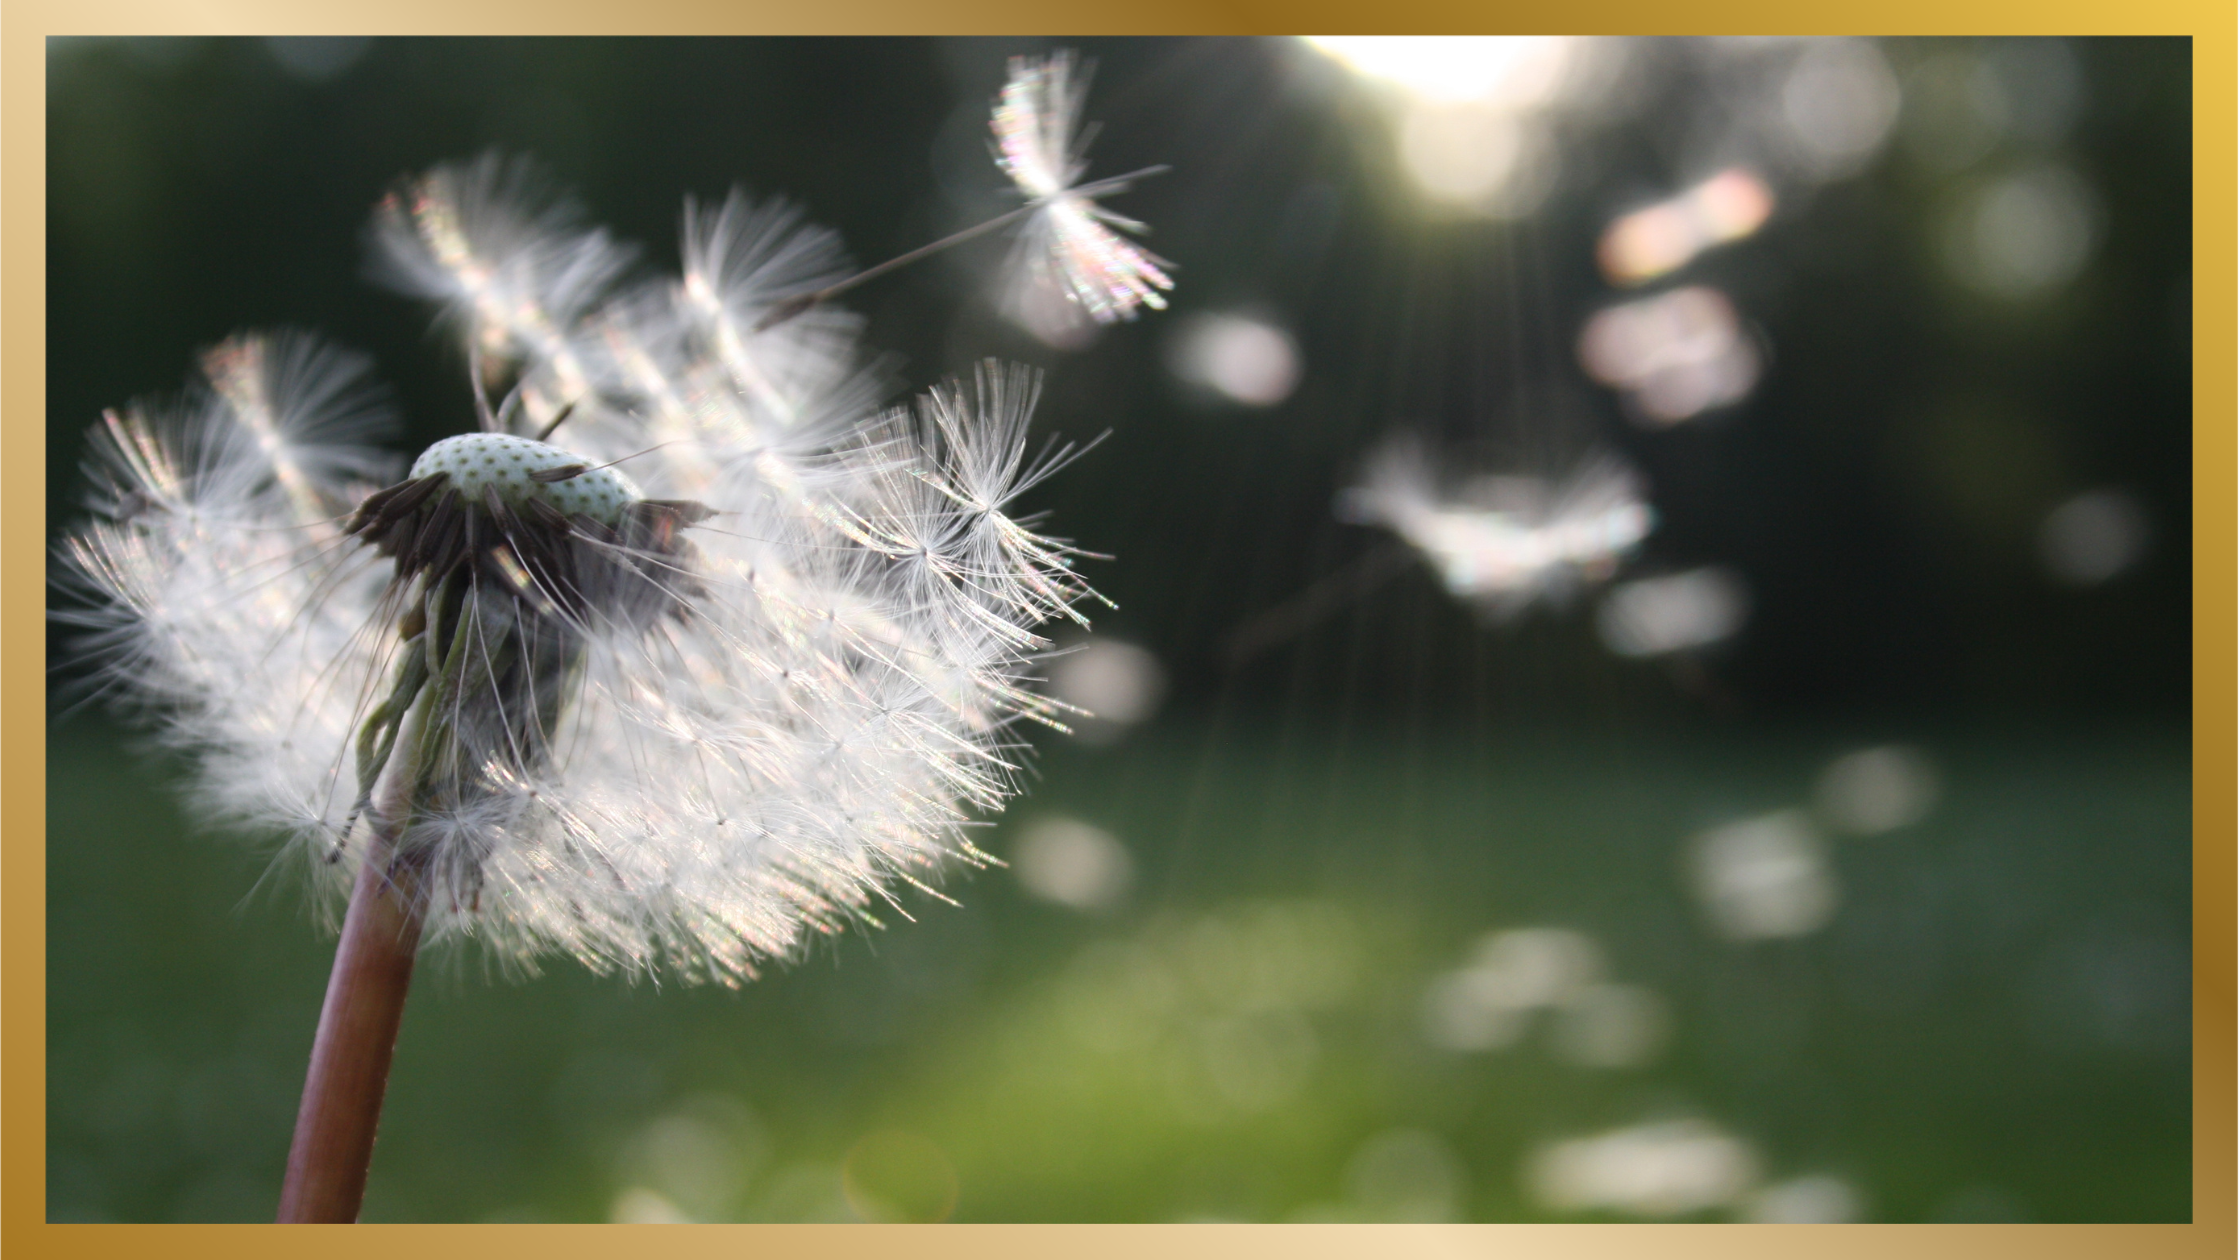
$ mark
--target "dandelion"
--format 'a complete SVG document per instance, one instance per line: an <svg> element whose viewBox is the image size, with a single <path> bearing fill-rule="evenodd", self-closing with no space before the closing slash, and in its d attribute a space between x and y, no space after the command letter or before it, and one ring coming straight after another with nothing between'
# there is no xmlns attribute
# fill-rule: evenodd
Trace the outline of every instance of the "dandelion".
<svg viewBox="0 0 2240 1260"><path fill-rule="evenodd" d="M859 285L955 245L1024 220L1012 258L1004 304L1011 317L1055 345L1071 340L1085 318L1098 324L1134 319L1139 305L1162 311L1173 282L1163 269L1174 265L1116 235L1112 226L1143 234L1147 225L1099 206L1098 199L1128 190L1135 180L1166 171L1159 165L1082 186L1088 136L1078 124L1090 73L1084 68L1076 78L1074 54L1062 50L1045 59L1011 58L1008 80L993 109L994 159L1027 201L1018 208L908 252L818 290L795 296L763 313L756 328L769 329Z"/></svg>
<svg viewBox="0 0 2240 1260"><path fill-rule="evenodd" d="M1010 290L1013 312L1047 320L1048 304L1031 305L1034 296L1056 292L1076 311L1099 323L1133 319L1138 306L1165 309L1163 293L1174 285L1162 267L1173 265L1117 235L1114 227L1141 234L1146 225L1100 206L1097 199L1126 190L1136 179L1164 168L1153 168L1081 186L1088 136L1078 125L1090 75L1067 50L1044 59L1014 58L992 120L998 164L1028 199L1029 221L1021 236L1018 262L1020 281Z"/></svg>
<svg viewBox="0 0 2240 1260"><path fill-rule="evenodd" d="M1409 439L1387 443L1371 457L1362 483L1341 495L1340 511L1348 520L1389 528L1434 566L1449 591L1499 618L1512 617L1539 599L1560 600L1581 584L1605 580L1651 529L1655 520L1635 474L1612 455L1590 456L1560 481L1531 476L1483 477L1455 491L1441 486L1420 444Z"/></svg>
<svg viewBox="0 0 2240 1260"><path fill-rule="evenodd" d="M594 227L526 161L491 156L409 178L375 210L376 275L441 307L470 359L479 429L431 445L404 471L376 445L390 430L362 360L299 334L239 336L210 353L186 403L106 414L95 434L93 521L62 543L62 571L108 686L148 707L168 741L196 758L195 790L212 818L286 832L286 856L346 911L281 1203L283 1220L355 1220L403 998L420 945L471 940L509 969L565 956L594 970L736 984L959 862L983 862L968 829L1015 792L1017 721L1055 722L1061 707L1030 688L1039 625L1094 598L1073 566L1081 553L1012 516L1016 496L1070 459L1071 447L1026 454L1037 377L993 362L905 408L878 413L854 345L856 319L829 307L765 328L765 312L846 270L835 239L783 205L687 205L683 276L634 281L631 251Z"/></svg>

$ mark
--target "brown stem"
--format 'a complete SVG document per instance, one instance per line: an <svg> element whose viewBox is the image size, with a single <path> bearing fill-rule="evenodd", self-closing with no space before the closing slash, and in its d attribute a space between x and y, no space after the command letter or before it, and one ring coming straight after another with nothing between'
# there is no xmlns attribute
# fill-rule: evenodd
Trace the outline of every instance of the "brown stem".
<svg viewBox="0 0 2240 1260"><path fill-rule="evenodd" d="M753 327L752 332L760 332L797 316L819 304L880 276L944 249L984 234L1021 218L1039 207L1039 203L1030 203L969 228L909 251L817 291L792 298L770 309Z"/></svg>
<svg viewBox="0 0 2240 1260"><path fill-rule="evenodd" d="M359 1215L389 1071L422 925L416 894L419 877L408 865L391 863L389 840L377 829L352 894L318 1025L277 1216L280 1223L353 1223Z"/></svg>

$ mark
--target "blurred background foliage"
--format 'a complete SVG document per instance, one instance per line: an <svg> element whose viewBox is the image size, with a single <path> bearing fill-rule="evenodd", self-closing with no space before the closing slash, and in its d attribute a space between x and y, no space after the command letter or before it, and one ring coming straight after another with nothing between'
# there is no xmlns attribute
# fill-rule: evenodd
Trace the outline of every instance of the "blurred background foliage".
<svg viewBox="0 0 2240 1260"><path fill-rule="evenodd" d="M1048 369L1039 430L1108 440L1034 495L1057 531L1114 556L1093 578L1118 603L1052 681L1107 716L1072 739L1040 735L1029 792L983 843L1006 861L844 938L736 993L553 973L492 981L472 954L428 963L405 1023L367 1220L2186 1219L2190 1213L2189 51L2184 41L1613 41L1387 48L1279 40L1094 40L1092 176L1171 165L1114 202L1178 268L1174 309L1076 345L1005 322L992 299L1006 247L981 240L852 294L901 396L994 353ZM537 154L603 222L670 267L683 195L788 194L872 263L1007 207L984 144L987 105L1022 40L58 40L49 47L48 520L79 514L81 434L103 407L178 389L197 349L243 327L304 326L375 355L418 445L471 426L463 366L428 333L428 312L362 281L366 212L398 175L494 147ZM256 839L198 835L165 763L99 710L58 708L49 749L48 1211L57 1220L269 1219L329 955L292 889L263 887ZM1634 468L1656 526L1641 546L1518 616L1332 506L1391 433L1416 433L1444 470L1555 484L1592 449ZM79 675L57 635L57 695Z"/></svg>

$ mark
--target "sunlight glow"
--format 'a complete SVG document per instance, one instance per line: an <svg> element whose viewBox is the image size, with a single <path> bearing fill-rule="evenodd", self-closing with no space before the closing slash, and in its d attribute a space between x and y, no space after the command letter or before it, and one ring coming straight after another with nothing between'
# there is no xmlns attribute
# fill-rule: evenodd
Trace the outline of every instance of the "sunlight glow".
<svg viewBox="0 0 2240 1260"><path fill-rule="evenodd" d="M1577 40L1559 36L1309 36L1308 43L1360 74L1390 82L1418 99L1441 102L1477 101L1515 111L1547 105L1560 91L1575 54Z"/></svg>
<svg viewBox="0 0 2240 1260"><path fill-rule="evenodd" d="M1309 36L1307 43L1357 73L1397 89L1396 140L1403 168L1434 203L1500 219L1522 217L1536 210L1556 184L1561 154L1542 118L1569 96L1576 96L1594 58L1586 40L1551 36L1449 37Z"/></svg>

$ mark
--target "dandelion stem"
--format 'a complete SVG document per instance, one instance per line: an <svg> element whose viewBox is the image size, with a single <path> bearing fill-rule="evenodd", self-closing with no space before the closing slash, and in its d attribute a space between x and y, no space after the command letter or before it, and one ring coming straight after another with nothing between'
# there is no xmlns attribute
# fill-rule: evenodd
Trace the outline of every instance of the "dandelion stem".
<svg viewBox="0 0 2240 1260"><path fill-rule="evenodd" d="M406 865L391 863L388 841L377 831L353 891L318 1026L277 1215L280 1223L352 1223L359 1215L394 1048L423 923L416 899L418 876Z"/></svg>

